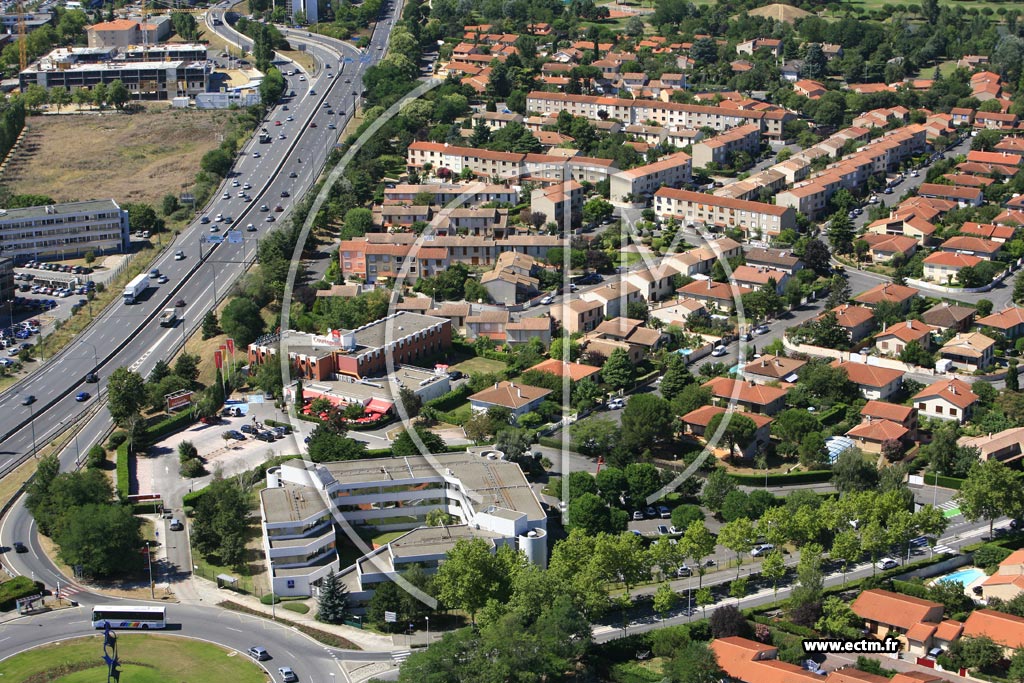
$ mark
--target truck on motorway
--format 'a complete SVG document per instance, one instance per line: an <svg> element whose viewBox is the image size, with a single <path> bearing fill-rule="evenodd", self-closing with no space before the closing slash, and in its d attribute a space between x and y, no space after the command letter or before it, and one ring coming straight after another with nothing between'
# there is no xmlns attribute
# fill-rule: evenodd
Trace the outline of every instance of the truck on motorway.
<svg viewBox="0 0 1024 683"><path fill-rule="evenodd" d="M161 327L173 327L176 323L178 318L176 308L168 308L163 310L159 318Z"/></svg>
<svg viewBox="0 0 1024 683"><path fill-rule="evenodd" d="M123 294L123 299L125 304L133 304L136 300L149 286L149 277L145 272L138 275L126 285Z"/></svg>

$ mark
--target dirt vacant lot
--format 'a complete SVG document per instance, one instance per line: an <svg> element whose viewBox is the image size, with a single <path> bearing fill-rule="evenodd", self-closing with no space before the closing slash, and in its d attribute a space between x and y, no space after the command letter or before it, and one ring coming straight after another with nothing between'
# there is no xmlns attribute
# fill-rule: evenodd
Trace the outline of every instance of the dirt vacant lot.
<svg viewBox="0 0 1024 683"><path fill-rule="evenodd" d="M126 202L146 202L158 207L163 196L169 193L180 194L184 185L190 183L198 170L201 156L219 144L219 137L230 115L229 111L188 111L155 104L144 112L130 115L113 113L37 116L29 119L30 130L25 145L0 181L15 194L38 194L50 196L59 202L113 197L120 205Z"/></svg>

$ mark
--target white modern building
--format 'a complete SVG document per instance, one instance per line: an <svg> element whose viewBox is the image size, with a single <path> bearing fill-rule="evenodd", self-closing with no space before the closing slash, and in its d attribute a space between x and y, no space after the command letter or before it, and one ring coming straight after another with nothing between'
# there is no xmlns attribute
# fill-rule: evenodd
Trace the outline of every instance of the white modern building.
<svg viewBox="0 0 1024 683"><path fill-rule="evenodd" d="M13 258L17 262L39 259L62 259L80 256L89 251L97 253L110 253L126 251L129 244L129 225L128 212L111 199L107 199L0 210L0 246L5 256Z"/></svg>
<svg viewBox="0 0 1024 683"><path fill-rule="evenodd" d="M432 573L460 538L484 538L494 549L505 544L522 550L530 561L544 567L547 561L546 513L518 465L503 459L502 453L486 448L459 453L308 464L296 459L267 470L267 488L260 493L264 548L275 593L283 596L314 595L321 580L331 570L339 571L354 604L370 600L377 584L399 575L407 564L418 563ZM354 540L391 531L409 532L376 549L364 548L367 552L351 566L339 567L337 548ZM425 527L428 512L442 510L457 520L451 526Z"/></svg>

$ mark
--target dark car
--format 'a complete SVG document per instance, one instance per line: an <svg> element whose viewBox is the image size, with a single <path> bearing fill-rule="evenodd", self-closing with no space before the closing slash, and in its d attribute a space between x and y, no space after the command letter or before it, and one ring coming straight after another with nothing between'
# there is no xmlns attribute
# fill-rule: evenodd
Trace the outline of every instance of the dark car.
<svg viewBox="0 0 1024 683"><path fill-rule="evenodd" d="M284 198L290 197L290 193L287 190L283 190L280 194L281 197Z"/></svg>
<svg viewBox="0 0 1024 683"><path fill-rule="evenodd" d="M240 432L236 430L230 430L224 433L229 436L228 437L232 439L241 441L246 439L245 435Z"/></svg>
<svg viewBox="0 0 1024 683"><path fill-rule="evenodd" d="M96 372L91 372L86 375L85 380L88 383L97 383L99 378Z"/></svg>
<svg viewBox="0 0 1024 683"><path fill-rule="evenodd" d="M27 395L22 398L21 404L26 406L33 404L36 400L35 395Z"/></svg>
<svg viewBox="0 0 1024 683"><path fill-rule="evenodd" d="M263 430L254 435L256 439L267 442L274 442L277 437L273 432L267 430Z"/></svg>
<svg viewBox="0 0 1024 683"><path fill-rule="evenodd" d="M82 402L87 401L90 397L90 393L83 391L77 393L75 399L78 402Z"/></svg>
<svg viewBox="0 0 1024 683"><path fill-rule="evenodd" d="M176 301L175 306L176 307L184 307L187 305L184 299L180 299Z"/></svg>
<svg viewBox="0 0 1024 683"><path fill-rule="evenodd" d="M28 549L21 541L16 541L13 543L13 547L16 553L27 553Z"/></svg>
<svg viewBox="0 0 1024 683"><path fill-rule="evenodd" d="M251 424L245 424L240 427L242 433L249 434L253 434L253 435L257 434L259 430L255 426Z"/></svg>
<svg viewBox="0 0 1024 683"><path fill-rule="evenodd" d="M295 171L291 171L288 176L290 178L297 178L297 174Z"/></svg>
<svg viewBox="0 0 1024 683"><path fill-rule="evenodd" d="M458 380L462 379L465 375L460 371L454 370L449 372L448 376L450 380Z"/></svg>

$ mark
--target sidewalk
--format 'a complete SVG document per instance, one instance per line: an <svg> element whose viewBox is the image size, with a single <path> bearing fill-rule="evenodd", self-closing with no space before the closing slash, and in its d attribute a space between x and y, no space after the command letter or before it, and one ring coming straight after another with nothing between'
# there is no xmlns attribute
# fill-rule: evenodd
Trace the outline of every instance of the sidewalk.
<svg viewBox="0 0 1024 683"><path fill-rule="evenodd" d="M272 618L275 611L270 605L265 605L254 597L219 588L212 582L195 576L191 576L184 580L173 584L171 589L184 601L214 606L228 600ZM314 620L315 610L311 609L306 615L281 609L280 602L276 607L276 613L280 620L285 620L304 625L343 637L368 652L389 652L399 648L393 643L391 637L370 631L348 626L327 624ZM194 599L186 599L186 593L194 593Z"/></svg>

